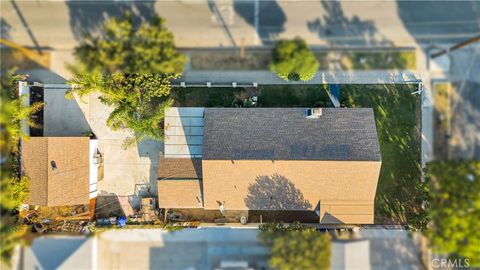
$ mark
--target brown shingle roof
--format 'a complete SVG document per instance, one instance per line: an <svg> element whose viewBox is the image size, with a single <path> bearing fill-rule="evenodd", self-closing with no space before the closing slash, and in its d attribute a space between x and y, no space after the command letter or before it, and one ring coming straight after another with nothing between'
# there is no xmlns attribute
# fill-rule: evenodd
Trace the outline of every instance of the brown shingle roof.
<svg viewBox="0 0 480 270"><path fill-rule="evenodd" d="M197 158L161 158L159 162L159 167L157 175L158 184L159 208L202 208L203 206L202 175L202 168L201 159Z"/></svg>
<svg viewBox="0 0 480 270"><path fill-rule="evenodd" d="M157 180L168 179L172 180L175 179L202 179L202 170L201 159L197 158L192 159L188 158L160 158L159 164L159 168L157 174Z"/></svg>
<svg viewBox="0 0 480 270"><path fill-rule="evenodd" d="M203 155L203 160L324 160L355 161L380 161L381 158L376 129L374 113L371 108L322 108L322 115L314 120L306 118L306 108L205 108Z"/></svg>
<svg viewBox="0 0 480 270"><path fill-rule="evenodd" d="M24 173L30 180L30 191L29 204L52 206L86 204L89 202L89 137L32 137L28 141L24 141L22 145L22 164ZM52 168L52 161L55 163L56 169Z"/></svg>
<svg viewBox="0 0 480 270"><path fill-rule="evenodd" d="M162 208L203 208L202 189L202 181L198 179L188 180L169 180L167 179L165 180L158 181L159 207Z"/></svg>

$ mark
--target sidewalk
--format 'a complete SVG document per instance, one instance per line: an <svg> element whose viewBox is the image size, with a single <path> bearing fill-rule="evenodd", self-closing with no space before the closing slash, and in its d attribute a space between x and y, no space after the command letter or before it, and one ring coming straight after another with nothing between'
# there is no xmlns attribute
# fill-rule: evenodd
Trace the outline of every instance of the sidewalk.
<svg viewBox="0 0 480 270"><path fill-rule="evenodd" d="M236 82L238 86L252 85L256 83L260 85L264 84L269 85L292 84L328 84L332 83L339 84L396 84L421 83L421 77L420 73L409 71L387 71L383 70L357 71L319 71L311 81L285 81L273 73L267 70L253 71L233 71L213 70L211 71L185 71L182 77L173 81L173 86L179 86L181 82L185 82L186 86L197 87L207 86L207 81L211 83L212 87L219 86L232 86L232 82Z"/></svg>

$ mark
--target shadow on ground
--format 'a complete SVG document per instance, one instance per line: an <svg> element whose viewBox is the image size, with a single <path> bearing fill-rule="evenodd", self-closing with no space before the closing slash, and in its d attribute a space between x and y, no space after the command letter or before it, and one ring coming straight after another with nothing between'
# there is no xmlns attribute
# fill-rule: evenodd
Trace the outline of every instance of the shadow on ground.
<svg viewBox="0 0 480 270"><path fill-rule="evenodd" d="M334 1L322 0L321 2L326 14L323 18L318 18L307 23L307 25L310 31L318 34L319 38L324 39L331 45L340 46L391 46L394 44L379 33L377 28L372 21L362 20L359 17L355 16L349 18L344 13L340 1Z"/></svg>
<svg viewBox="0 0 480 270"><path fill-rule="evenodd" d="M145 1L140 1L67 1L66 4L69 8L70 24L72 31L77 39L81 40L83 33L93 33L99 29L107 18L122 16L125 12L130 12L135 15L137 22L140 22L141 20L148 19L155 15L155 1Z"/></svg>
<svg viewBox="0 0 480 270"><path fill-rule="evenodd" d="M3 39L9 39L10 37L9 33L12 27L11 26L5 19L0 17L0 37Z"/></svg>
<svg viewBox="0 0 480 270"><path fill-rule="evenodd" d="M145 158L149 158L150 162L150 170L148 182L145 190L141 191L142 195L157 195L157 174L159 163L160 158L160 154L163 153L163 142L156 141L148 139L140 142L137 144L137 148L139 156Z"/></svg>
<svg viewBox="0 0 480 270"><path fill-rule="evenodd" d="M277 1L258 1L258 17L258 26L257 33L263 45L273 44L273 42L281 33L285 31L285 24L287 19L285 14ZM255 27L255 1L248 1L234 0L234 11L246 21L251 26Z"/></svg>

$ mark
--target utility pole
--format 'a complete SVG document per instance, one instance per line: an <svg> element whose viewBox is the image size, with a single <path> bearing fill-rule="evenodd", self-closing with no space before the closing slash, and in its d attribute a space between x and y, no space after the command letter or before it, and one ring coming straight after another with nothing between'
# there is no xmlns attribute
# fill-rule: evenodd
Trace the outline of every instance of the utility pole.
<svg viewBox="0 0 480 270"><path fill-rule="evenodd" d="M259 27L259 1L261 0L255 0L254 3L254 45L258 45L259 41L259 33L258 35Z"/></svg>
<svg viewBox="0 0 480 270"><path fill-rule="evenodd" d="M467 40L457 44L449 48L445 49L431 55L431 57L432 59L448 53L451 51L453 51L464 47L474 43L480 41L480 35L476 36Z"/></svg>

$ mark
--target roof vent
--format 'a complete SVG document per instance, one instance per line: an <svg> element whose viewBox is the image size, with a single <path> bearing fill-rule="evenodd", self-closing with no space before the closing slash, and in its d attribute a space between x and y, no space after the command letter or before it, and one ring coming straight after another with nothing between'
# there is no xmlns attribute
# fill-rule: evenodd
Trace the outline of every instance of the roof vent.
<svg viewBox="0 0 480 270"><path fill-rule="evenodd" d="M322 108L308 108L305 113L306 114L306 118L312 119L319 118L321 115L322 117Z"/></svg>
<svg viewBox="0 0 480 270"><path fill-rule="evenodd" d="M57 168L56 162L53 160L52 159L50 163L51 165L52 171L55 171Z"/></svg>

